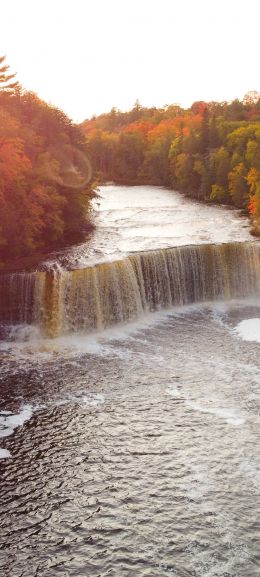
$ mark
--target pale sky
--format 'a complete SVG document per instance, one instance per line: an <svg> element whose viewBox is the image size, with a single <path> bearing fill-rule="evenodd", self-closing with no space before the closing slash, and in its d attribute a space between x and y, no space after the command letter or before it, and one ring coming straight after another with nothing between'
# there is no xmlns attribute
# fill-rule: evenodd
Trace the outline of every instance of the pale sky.
<svg viewBox="0 0 260 577"><path fill-rule="evenodd" d="M131 108L137 98L145 106L160 106L173 103L189 106L196 100L230 100L243 97L249 90L260 90L260 0L138 0L32 0L5 0L1 5L0 55L5 54L13 72L17 72L17 78L25 88L37 92L41 98L61 108L75 121L80 121L93 115L108 111L114 106L124 110Z"/></svg>

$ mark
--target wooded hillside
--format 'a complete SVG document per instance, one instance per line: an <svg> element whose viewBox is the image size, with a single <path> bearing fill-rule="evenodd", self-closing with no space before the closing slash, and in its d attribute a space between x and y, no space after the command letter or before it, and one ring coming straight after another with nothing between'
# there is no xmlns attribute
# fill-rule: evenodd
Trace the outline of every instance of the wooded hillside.
<svg viewBox="0 0 260 577"><path fill-rule="evenodd" d="M256 230L260 215L260 95L254 91L246 95L243 101L235 100L231 102L196 102L187 110L177 105L166 106L161 109L143 107L137 102L131 111L125 113L113 108L109 114L104 114L85 121L82 126L87 139L87 148L97 178L101 181L111 181L128 184L150 184L167 186L204 201L231 204L236 207L248 210L252 215Z"/></svg>
<svg viewBox="0 0 260 577"><path fill-rule="evenodd" d="M85 235L86 231L93 228L90 217L90 201L94 194L91 185L91 169L86 153L86 144L84 136L79 127L73 124L65 114L58 109L45 103L33 93L23 91L8 72L8 67L3 56L0 60L0 263L8 260L77 241Z"/></svg>

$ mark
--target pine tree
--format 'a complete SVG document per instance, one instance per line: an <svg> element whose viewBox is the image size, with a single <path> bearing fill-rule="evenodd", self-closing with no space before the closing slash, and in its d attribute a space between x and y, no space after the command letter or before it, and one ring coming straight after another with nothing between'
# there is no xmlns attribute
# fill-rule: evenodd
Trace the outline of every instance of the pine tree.
<svg viewBox="0 0 260 577"><path fill-rule="evenodd" d="M18 83L17 81L13 82L11 82L17 74L8 74L9 66L10 65L5 64L5 62L6 56L2 56L1 58L0 56L0 92L2 91L6 92L11 93L15 90L14 89L18 87Z"/></svg>

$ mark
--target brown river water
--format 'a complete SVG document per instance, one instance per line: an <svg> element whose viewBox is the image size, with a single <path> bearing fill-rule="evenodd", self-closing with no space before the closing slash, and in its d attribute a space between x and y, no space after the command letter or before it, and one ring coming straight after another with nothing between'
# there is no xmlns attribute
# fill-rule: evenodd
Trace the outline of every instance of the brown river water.
<svg viewBox="0 0 260 577"><path fill-rule="evenodd" d="M173 192L153 187L109 187L102 188L96 215L97 231L88 243L51 257L43 269L30 275L9 275L2 280L1 297L6 306L2 322L0 389L0 575L4 577L260 577L260 565L260 247L250 236L247 222L233 210L194 203Z"/></svg>

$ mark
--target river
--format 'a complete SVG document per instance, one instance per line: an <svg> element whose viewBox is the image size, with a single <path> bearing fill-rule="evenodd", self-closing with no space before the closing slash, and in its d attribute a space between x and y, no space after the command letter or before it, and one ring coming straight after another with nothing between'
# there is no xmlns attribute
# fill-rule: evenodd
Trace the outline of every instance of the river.
<svg viewBox="0 0 260 577"><path fill-rule="evenodd" d="M260 577L260 391L260 306L260 247L250 236L247 221L232 210L194 203L175 193L154 187L110 187L102 188L96 215L98 229L89 243L59 254L37 273L10 276L3 282L2 296L8 305L2 325L1 360L0 449L1 496L0 577L146 577Z"/></svg>
<svg viewBox="0 0 260 577"><path fill-rule="evenodd" d="M87 243L55 254L54 259L50 258L49 263L55 267L58 261L67 268L77 268L100 262L121 258L132 252L144 251L175 246L209 243L218 243L232 241L243 241L252 240L248 218L238 216L238 211L218 206L207 205L191 200L176 192L155 186L117 186L109 185L100 187L99 192L99 197L94 203L96 230Z"/></svg>

